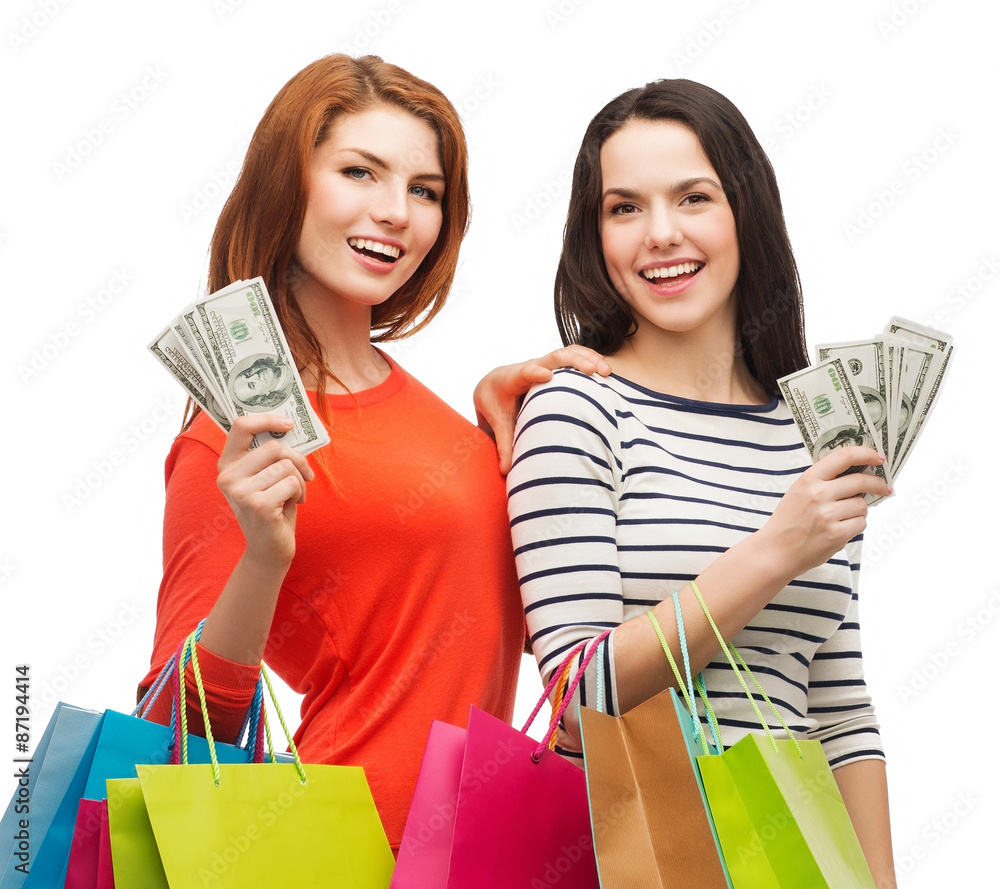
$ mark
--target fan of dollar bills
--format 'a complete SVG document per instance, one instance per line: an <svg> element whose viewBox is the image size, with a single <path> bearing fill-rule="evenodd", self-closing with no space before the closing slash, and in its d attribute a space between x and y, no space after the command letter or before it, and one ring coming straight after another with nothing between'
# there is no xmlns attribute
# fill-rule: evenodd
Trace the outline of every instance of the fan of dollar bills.
<svg viewBox="0 0 1000 889"><path fill-rule="evenodd" d="M259 277L249 281L238 281L189 306L166 327L149 346L151 352L171 373L200 407L227 433L237 417L250 413L274 413L293 419L294 427L286 433L263 433L255 436L253 447L272 437L284 437L287 444L307 454L329 443L329 436L310 403L263 280Z"/></svg>
<svg viewBox="0 0 1000 889"><path fill-rule="evenodd" d="M881 334L870 339L816 346L817 363L777 381L814 462L836 447L853 444L875 447L888 457L882 466L865 468L892 483L898 475L931 412L952 354L952 337L940 331L894 316ZM883 498L873 495L866 498L871 505Z"/></svg>

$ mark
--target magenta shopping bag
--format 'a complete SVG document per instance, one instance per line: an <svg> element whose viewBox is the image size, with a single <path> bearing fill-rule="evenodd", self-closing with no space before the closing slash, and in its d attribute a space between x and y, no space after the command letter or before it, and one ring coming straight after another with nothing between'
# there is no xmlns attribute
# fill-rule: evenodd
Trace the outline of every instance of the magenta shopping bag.
<svg viewBox="0 0 1000 889"><path fill-rule="evenodd" d="M97 889L102 810L106 813L106 802L97 800L81 799L79 804L66 872L65 889Z"/></svg>
<svg viewBox="0 0 1000 889"><path fill-rule="evenodd" d="M115 885L110 838L108 806L107 800L102 800L100 836L98 855L98 859L96 889L115 889Z"/></svg>
<svg viewBox="0 0 1000 889"><path fill-rule="evenodd" d="M390 889L526 889L555 882L578 889L599 889L584 771L546 746L602 636L595 640L551 721L545 741L538 743L525 733L563 671L558 669L526 725L521 731L473 706L467 728L463 729L435 721L431 729ZM580 645L563 661L566 666L586 645Z"/></svg>
<svg viewBox="0 0 1000 889"><path fill-rule="evenodd" d="M84 798L80 800L67 867L64 889L115 889L112 865L107 800L93 800Z"/></svg>

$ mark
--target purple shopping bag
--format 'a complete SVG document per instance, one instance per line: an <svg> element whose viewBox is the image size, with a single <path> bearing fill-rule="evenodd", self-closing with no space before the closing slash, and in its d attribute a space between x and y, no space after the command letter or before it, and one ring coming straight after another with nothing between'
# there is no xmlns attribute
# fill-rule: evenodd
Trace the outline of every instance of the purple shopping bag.
<svg viewBox="0 0 1000 889"><path fill-rule="evenodd" d="M466 730L438 722L432 725L390 889L528 889L556 881L576 889L599 889L584 771L546 747L602 635L592 644L584 643L569 653L564 666L590 644L590 650L552 718L545 741L539 744L525 733L563 671L557 670L522 732L473 706Z"/></svg>

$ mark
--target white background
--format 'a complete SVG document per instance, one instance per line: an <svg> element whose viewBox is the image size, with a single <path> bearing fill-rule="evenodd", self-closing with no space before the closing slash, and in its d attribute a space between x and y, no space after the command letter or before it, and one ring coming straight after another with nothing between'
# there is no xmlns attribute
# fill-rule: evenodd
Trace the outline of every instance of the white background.
<svg viewBox="0 0 1000 889"><path fill-rule="evenodd" d="M470 141L474 215L451 302L426 332L389 349L414 374L470 418L473 384L492 366L543 353L558 344L550 300L572 165L587 120L618 92L660 77L691 77L721 90L741 108L773 158L805 287L809 344L874 335L894 312L954 333L957 357L935 413L890 500L870 513L861 602L867 668L888 754L897 868L903 886L926 887L971 883L991 856L1000 798L993 743L998 725L994 673L1000 609L996 567L996 367L998 226L997 9L988 2L838 2L576 2L473 4L437 0L346 3L185 0L157 6L110 0L86 3L12 0L0 15L0 112L3 122L0 218L4 351L0 368L5 393L0 540L0 677L9 674L6 712L14 714L14 665L31 665L34 740L59 697L85 707L127 709L148 662L158 581L163 460L181 419L181 390L144 350L147 342L178 309L202 291L208 237L253 128L275 91L303 65L331 51L375 52L438 85L460 108ZM524 716L541 687L528 661L517 709ZM0 724L0 759L14 755L13 716Z"/></svg>

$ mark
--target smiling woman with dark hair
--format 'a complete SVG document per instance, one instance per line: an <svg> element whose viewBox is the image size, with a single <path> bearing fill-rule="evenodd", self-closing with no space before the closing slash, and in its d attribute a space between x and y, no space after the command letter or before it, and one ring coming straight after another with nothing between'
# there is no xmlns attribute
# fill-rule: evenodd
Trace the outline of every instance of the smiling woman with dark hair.
<svg viewBox="0 0 1000 889"><path fill-rule="evenodd" d="M857 596L866 493L890 493L883 480L848 469L885 460L870 447L841 447L812 465L775 380L807 365L799 283L772 168L742 114L719 92L687 80L667 80L627 92L609 103L589 124L578 156L555 289L556 316L564 342L586 344L608 354L615 372L606 379L566 370L530 392L520 413L508 489L511 526L528 630L544 680L572 647L613 627L603 658L592 660L577 691L579 703L594 706L598 669L606 677L605 712L623 713L674 683L648 613L651 609L680 660L672 593L679 593L692 671L703 670L725 744L732 745L753 726L744 698L693 590L698 587L726 640L734 640L792 730L822 742L879 887L894 885L884 758L875 714L863 678ZM565 755L580 757L579 727L572 704L558 742Z"/></svg>

